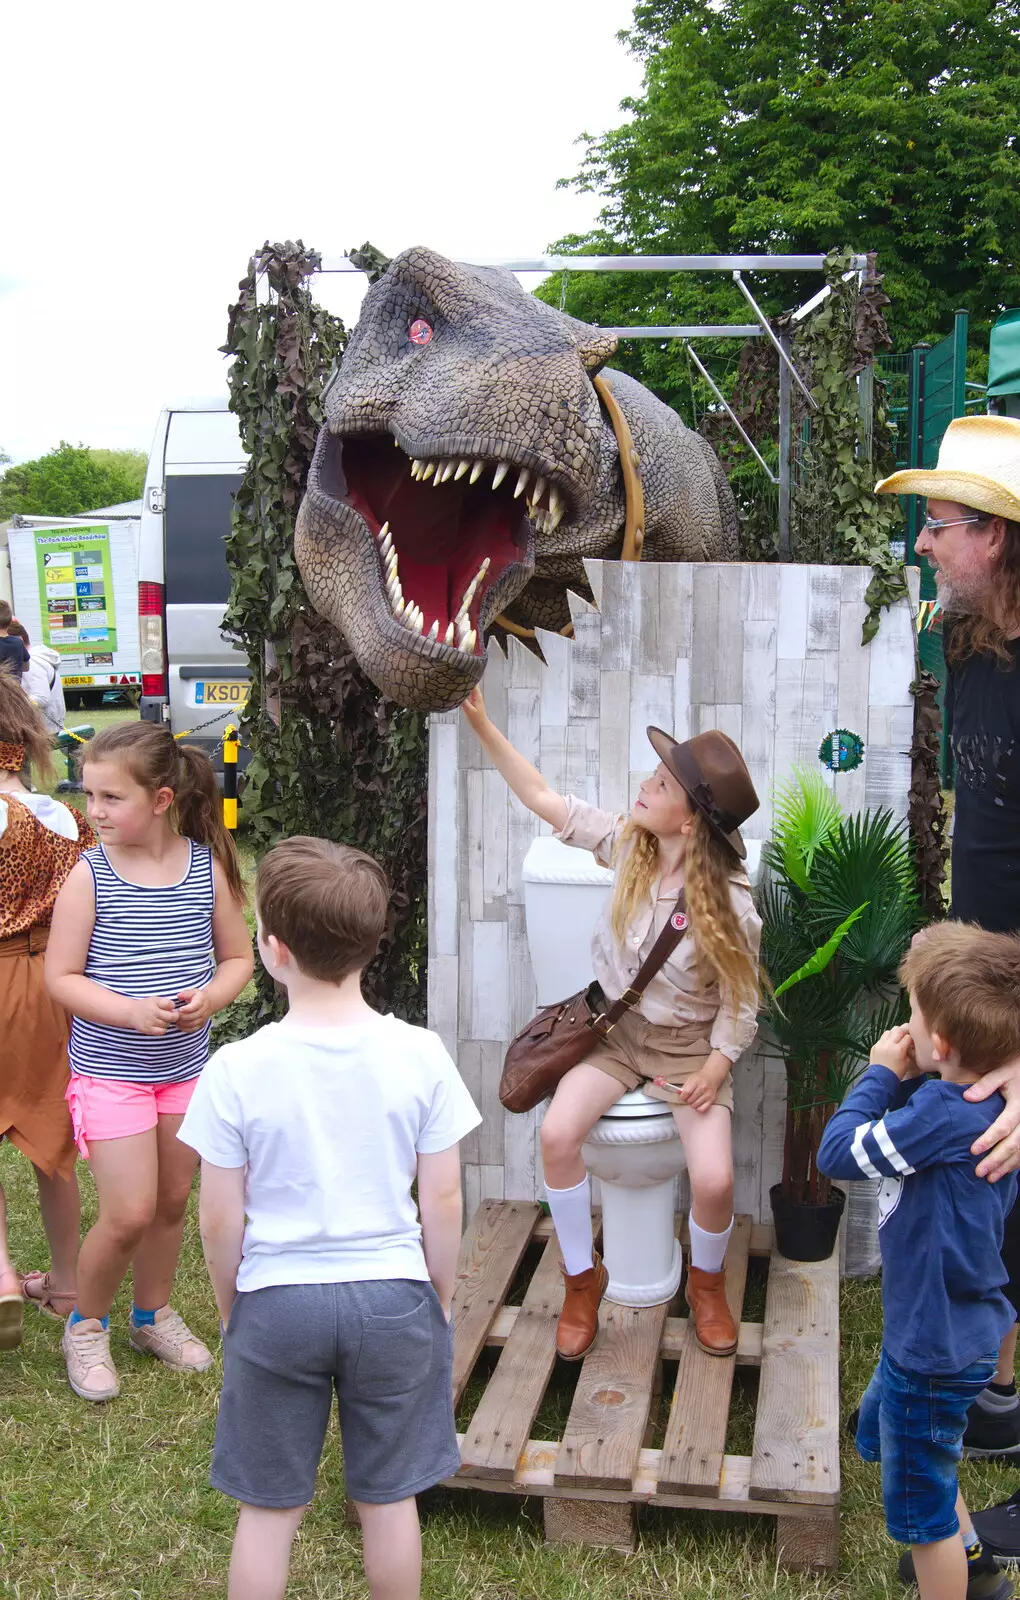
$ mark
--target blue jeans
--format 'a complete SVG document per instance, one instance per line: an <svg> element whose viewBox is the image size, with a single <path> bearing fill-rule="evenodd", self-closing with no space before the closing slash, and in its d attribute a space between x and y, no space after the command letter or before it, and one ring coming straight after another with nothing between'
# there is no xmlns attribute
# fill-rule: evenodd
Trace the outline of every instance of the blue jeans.
<svg viewBox="0 0 1020 1600"><path fill-rule="evenodd" d="M884 1349L861 1403L856 1438L858 1453L866 1461L881 1462L883 1499L888 1533L895 1540L908 1544L931 1544L947 1538L960 1531L956 1512L957 1472L968 1409L993 1376L998 1358L997 1350L956 1374L931 1376L909 1371L898 1365Z"/></svg>

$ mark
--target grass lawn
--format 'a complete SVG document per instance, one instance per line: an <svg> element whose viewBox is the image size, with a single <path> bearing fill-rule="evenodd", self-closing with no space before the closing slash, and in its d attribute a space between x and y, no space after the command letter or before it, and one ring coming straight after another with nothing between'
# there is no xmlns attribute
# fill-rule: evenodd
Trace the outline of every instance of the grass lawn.
<svg viewBox="0 0 1020 1600"><path fill-rule="evenodd" d="M0 1357L0 1594L7 1600L181 1600L224 1592L235 1508L207 1484L219 1381L219 1361L209 1373L185 1379L130 1351L125 1337L129 1294L122 1291L112 1315L113 1346L123 1385L119 1401L94 1407L72 1395L59 1351L60 1326L29 1309L22 1349ZM635 1555L544 1546L540 1501L437 1490L424 1499L425 1593L432 1600L741 1600L875 1600L904 1595L895 1573L896 1550L884 1533L878 1472L843 1447L842 1563L835 1574L810 1577L776 1570L773 1519L647 1510L640 1517L640 1547ZM345 1526L342 1458L334 1426L323 1458L317 1499L296 1541L289 1594L296 1600L359 1600L368 1594L360 1570L360 1536ZM844 1415L857 1401L877 1356L881 1321L878 1283L846 1281L842 1293ZM1 1145L0 1178L8 1197L12 1251L22 1269L45 1265L45 1247L29 1165L8 1145ZM218 1350L216 1311L204 1272L193 1201L174 1302L197 1333ZM1003 1497L1016 1486L1016 1472L977 1463L962 1468L963 1489L973 1510ZM726 1448L749 1452L753 1419L754 1375L740 1372ZM561 1373L533 1431L539 1437L559 1436L577 1371ZM128 709L69 714L69 725L87 721L98 727L136 715ZM94 1214L94 1191L86 1167L80 1167L88 1225ZM468 1412L479 1391L474 1384L465 1400ZM748 1314L761 1316L761 1306L751 1298Z"/></svg>
<svg viewBox="0 0 1020 1600"><path fill-rule="evenodd" d="M59 1325L29 1309L23 1348L0 1358L0 1589L6 1600L179 1600L223 1592L234 1519L233 1505L207 1486L220 1368L189 1379L169 1372L128 1349L125 1328L130 1296L122 1291L110 1322L123 1391L119 1401L96 1407L74 1397L66 1383L59 1348ZM648 1510L641 1515L641 1542L636 1555L543 1546L540 1502L436 1490L425 1502L425 1595L434 1600L709 1600L798 1600L809 1597L872 1600L904 1594L895 1574L895 1550L883 1532L878 1472L843 1449L842 1565L836 1573L812 1578L776 1570L772 1519ZM296 1542L290 1596L353 1600L368 1594L360 1573L360 1539L344 1525L343 1471L336 1429L329 1436L316 1501ZM847 1281L842 1295L844 1411L854 1405L876 1359L880 1322L878 1285ZM45 1264L45 1249L28 1165L10 1146L0 1146L0 1178L8 1195L12 1249L22 1269ZM175 1302L196 1331L217 1349L217 1316L204 1272L194 1210L189 1220ZM1015 1487L1017 1473L981 1464L963 1467L963 1490L974 1508L1002 1497ZM750 1394L736 1404L736 1434L729 1448L749 1449ZM89 1219L93 1210L92 1180L80 1168ZM535 1433L559 1430L560 1416L541 1417Z"/></svg>

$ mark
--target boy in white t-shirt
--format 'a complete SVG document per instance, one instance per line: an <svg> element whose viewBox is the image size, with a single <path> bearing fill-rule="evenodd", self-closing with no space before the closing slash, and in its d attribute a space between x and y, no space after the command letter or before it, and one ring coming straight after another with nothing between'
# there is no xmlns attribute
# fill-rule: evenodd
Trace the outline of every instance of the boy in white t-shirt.
<svg viewBox="0 0 1020 1600"><path fill-rule="evenodd" d="M377 862L357 850L311 838L292 838L273 848L259 867L256 888L260 956L268 972L288 990L288 1016L216 1052L202 1075L178 1136L202 1156L200 1219L205 1255L225 1332L223 1384L210 1482L242 1503L230 1566L228 1600L279 1600L285 1593L293 1538L310 1499L336 1390L348 1491L361 1516L366 1573L372 1597L418 1597L422 1556L415 1495L456 1472L460 1465L453 1418L451 1304L462 1223L459 1141L482 1120L438 1037L372 1010L361 995L360 974L376 951L388 917L388 884Z"/></svg>

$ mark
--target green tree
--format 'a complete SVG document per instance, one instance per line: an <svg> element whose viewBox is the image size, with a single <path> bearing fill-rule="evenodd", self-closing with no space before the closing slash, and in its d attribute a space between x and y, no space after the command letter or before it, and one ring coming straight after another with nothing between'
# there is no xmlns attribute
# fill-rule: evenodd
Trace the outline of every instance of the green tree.
<svg viewBox="0 0 1020 1600"><path fill-rule="evenodd" d="M72 516L139 497L144 479L145 458L140 452L95 450L61 441L59 446L40 458L7 468L0 481L0 521L19 513L58 516Z"/></svg>
<svg viewBox="0 0 1020 1600"><path fill-rule="evenodd" d="M644 0L621 39L645 63L643 93L623 105L632 120L598 137L584 136L587 151L572 186L606 197L598 226L590 235L560 240L559 250L607 253L815 253L845 245L875 252L893 303L889 317L897 349L947 332L957 307L967 307L979 340L1002 308L1020 303L1020 0ZM747 308L732 285L721 278L631 274L549 280L539 293L577 315L608 324L747 320ZM667 397L681 381L674 353L643 347L627 351L624 364ZM795 281L773 274L756 282L771 311L791 306L817 289L818 277Z"/></svg>

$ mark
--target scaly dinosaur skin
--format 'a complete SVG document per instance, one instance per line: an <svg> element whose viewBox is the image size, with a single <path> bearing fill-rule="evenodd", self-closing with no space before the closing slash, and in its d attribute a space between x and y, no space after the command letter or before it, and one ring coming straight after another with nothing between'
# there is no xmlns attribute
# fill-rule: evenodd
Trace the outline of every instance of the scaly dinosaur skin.
<svg viewBox="0 0 1020 1600"><path fill-rule="evenodd" d="M588 593L582 558L619 556L626 509L616 438L591 381L616 348L614 339L526 294L508 271L456 265L428 249L416 246L397 257L369 291L325 406L326 414L296 525L295 554L311 603L344 633L363 669L383 692L410 709L448 710L462 702L484 673L486 632L503 612L523 626L559 629L569 621L566 590ZM644 558L651 561L736 559L738 551L736 511L731 491L711 447L641 385L621 372L606 372L640 455L646 505Z"/></svg>

